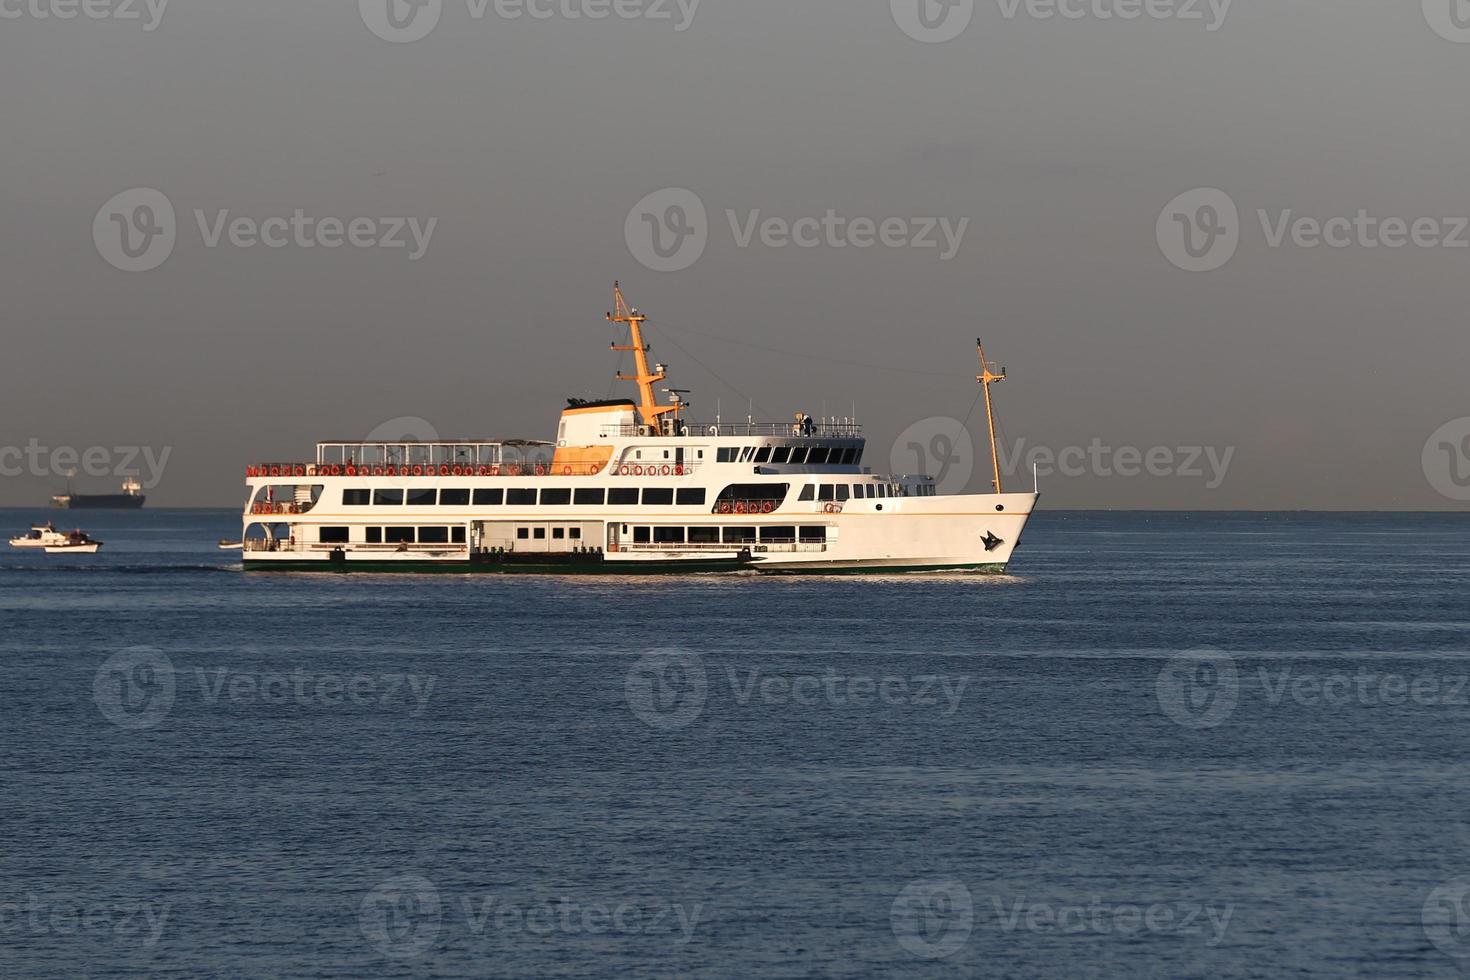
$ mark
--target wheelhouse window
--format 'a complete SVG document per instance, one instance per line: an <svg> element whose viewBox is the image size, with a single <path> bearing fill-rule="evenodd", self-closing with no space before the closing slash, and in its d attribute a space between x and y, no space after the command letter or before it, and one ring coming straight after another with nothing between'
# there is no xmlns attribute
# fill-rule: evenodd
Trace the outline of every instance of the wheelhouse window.
<svg viewBox="0 0 1470 980"><path fill-rule="evenodd" d="M476 488L474 492L473 502L477 506L501 506L504 501L504 488Z"/></svg>
<svg viewBox="0 0 1470 980"><path fill-rule="evenodd" d="M808 452L808 447L802 446L797 446L792 448L791 452L790 463L793 465L802 465L806 463Z"/></svg>
<svg viewBox="0 0 1470 980"><path fill-rule="evenodd" d="M511 488L506 491L506 501L508 506L535 506L537 501L537 492L535 488Z"/></svg>
<svg viewBox="0 0 1470 980"><path fill-rule="evenodd" d="M833 501L835 497L835 486L832 484L822 484L819 488L818 499L822 501Z"/></svg>
<svg viewBox="0 0 1470 980"><path fill-rule="evenodd" d="M571 488L546 488L541 491L540 502L542 506L566 506L571 504Z"/></svg>
<svg viewBox="0 0 1470 980"><path fill-rule="evenodd" d="M816 486L813 484L806 484L801 489L799 497L799 501L813 501L815 498Z"/></svg>
<svg viewBox="0 0 1470 980"><path fill-rule="evenodd" d="M601 488L580 488L575 491L575 504L581 506L601 506L605 504L606 491Z"/></svg>
<svg viewBox="0 0 1470 980"><path fill-rule="evenodd" d="M616 506L630 506L637 505L639 501L639 489L635 487L616 487L610 489L608 493L608 504Z"/></svg>
<svg viewBox="0 0 1470 980"><path fill-rule="evenodd" d="M791 447L787 446L779 446L774 449L771 459L772 464L783 464L788 462L791 452Z"/></svg>
<svg viewBox="0 0 1470 980"><path fill-rule="evenodd" d="M812 447L808 456L808 465L817 465L827 463L829 455L829 448L822 446Z"/></svg>
<svg viewBox="0 0 1470 980"><path fill-rule="evenodd" d="M329 544L344 544L349 542L349 531L347 527L321 527L319 530L319 542Z"/></svg>
<svg viewBox="0 0 1470 980"><path fill-rule="evenodd" d="M762 446L757 450L753 461L757 464L766 463L770 461L772 451L772 447L768 446Z"/></svg>
<svg viewBox="0 0 1470 980"><path fill-rule="evenodd" d="M836 486L836 500L839 502L845 502L849 500L849 486L846 484L840 484Z"/></svg>
<svg viewBox="0 0 1470 980"><path fill-rule="evenodd" d="M432 488L426 489L415 488L408 491L407 496L407 505L412 506L435 506L437 501L437 490Z"/></svg>
<svg viewBox="0 0 1470 980"><path fill-rule="evenodd" d="M672 505L674 501L674 489L669 487L648 487L643 490L642 504L646 506L655 505Z"/></svg>
<svg viewBox="0 0 1470 980"><path fill-rule="evenodd" d="M706 488L700 487L698 488L681 488L677 490L677 501L678 505L701 506L706 503Z"/></svg>
<svg viewBox="0 0 1470 980"><path fill-rule="evenodd" d="M368 506L372 501L372 491L365 488L352 488L343 490L343 504L346 506Z"/></svg>
<svg viewBox="0 0 1470 980"><path fill-rule="evenodd" d="M717 457L716 461L719 463L731 463L736 461L738 451L738 447L719 447L717 450Z"/></svg>
<svg viewBox="0 0 1470 980"><path fill-rule="evenodd" d="M404 489L375 489L373 493L373 506L401 506L404 501Z"/></svg>
<svg viewBox="0 0 1470 980"><path fill-rule="evenodd" d="M467 488L458 488L450 489L446 488L440 491L439 502L440 506L469 506L471 498L471 490Z"/></svg>

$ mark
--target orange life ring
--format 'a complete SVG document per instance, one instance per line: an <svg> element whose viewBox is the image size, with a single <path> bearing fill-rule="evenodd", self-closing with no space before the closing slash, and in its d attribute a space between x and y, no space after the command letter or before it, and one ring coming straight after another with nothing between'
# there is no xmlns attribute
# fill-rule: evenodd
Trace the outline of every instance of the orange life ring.
<svg viewBox="0 0 1470 980"><path fill-rule="evenodd" d="M490 467L483 465L478 468L478 475L482 476L486 476L490 475Z"/></svg>
<svg viewBox="0 0 1470 980"><path fill-rule="evenodd" d="M421 464L417 464L412 467L412 476L423 476L423 467Z"/></svg>
<svg viewBox="0 0 1470 980"><path fill-rule="evenodd" d="M372 475L377 476L381 476L385 475L385 471L383 466L379 465L380 466L374 466L372 470Z"/></svg>
<svg viewBox="0 0 1470 980"><path fill-rule="evenodd" d="M745 514L747 509L745 502L741 501L735 504L735 514Z"/></svg>
<svg viewBox="0 0 1470 980"><path fill-rule="evenodd" d="M719 513L723 514L727 514L731 513L731 504L727 501L719 503Z"/></svg>
<svg viewBox="0 0 1470 980"><path fill-rule="evenodd" d="M618 468L618 475L627 476L630 474L631 470L630 465L624 464Z"/></svg>
<svg viewBox="0 0 1470 980"><path fill-rule="evenodd" d="M306 467L303 465L297 465L295 469L295 476L300 477L304 477L306 474Z"/></svg>
<svg viewBox="0 0 1470 980"><path fill-rule="evenodd" d="M643 469L641 465L636 465L632 467L632 474L635 476L643 476Z"/></svg>
<svg viewBox="0 0 1470 980"><path fill-rule="evenodd" d="M684 468L681 464L674 467L674 474L677 476L684 476Z"/></svg>
<svg viewBox="0 0 1470 980"><path fill-rule="evenodd" d="M269 476L276 477L280 476L280 466L271 466Z"/></svg>
<svg viewBox="0 0 1470 980"><path fill-rule="evenodd" d="M500 476L500 465L493 465L489 467L491 476Z"/></svg>
<svg viewBox="0 0 1470 980"><path fill-rule="evenodd" d="M774 502L767 500L761 506L762 513L767 514L772 513L775 508Z"/></svg>
<svg viewBox="0 0 1470 980"><path fill-rule="evenodd" d="M463 468L457 465L452 467L451 474L455 476L463 476Z"/></svg>
<svg viewBox="0 0 1470 980"><path fill-rule="evenodd" d="M545 476L547 473L547 469L545 465L537 464L534 471L536 476Z"/></svg>
<svg viewBox="0 0 1470 980"><path fill-rule="evenodd" d="M572 476L572 467L568 466L564 466L562 476Z"/></svg>
<svg viewBox="0 0 1470 980"><path fill-rule="evenodd" d="M439 476L449 476L451 473L451 467L447 464L441 464L439 467Z"/></svg>
<svg viewBox="0 0 1470 980"><path fill-rule="evenodd" d="M665 476L669 476L672 472L671 468L668 464L664 464L661 468L661 475Z"/></svg>
<svg viewBox="0 0 1470 980"><path fill-rule="evenodd" d="M520 476L522 472L522 467L518 464L511 464L506 471L509 476Z"/></svg>

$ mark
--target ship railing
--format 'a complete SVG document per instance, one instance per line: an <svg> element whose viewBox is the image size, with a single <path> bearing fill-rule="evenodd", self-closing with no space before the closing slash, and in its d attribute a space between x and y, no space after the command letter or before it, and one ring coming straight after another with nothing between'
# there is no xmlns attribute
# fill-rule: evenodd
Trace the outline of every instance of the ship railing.
<svg viewBox="0 0 1470 980"><path fill-rule="evenodd" d="M782 501L769 499L747 500L718 500L710 512L724 516L768 516L779 511L782 506Z"/></svg>
<svg viewBox="0 0 1470 980"><path fill-rule="evenodd" d="M409 442L333 441L317 443L317 466L329 464L348 465L449 465L473 466L533 462L543 459L549 462L551 451L555 448L551 443L532 441L439 440L431 442Z"/></svg>
<svg viewBox="0 0 1470 980"><path fill-rule="evenodd" d="M493 477L598 476L609 470L607 464L555 464L549 459L493 464L384 464L330 463L326 464L300 463L270 463L246 466L246 478L288 479L295 480L320 477L396 477L463 476ZM685 464L685 474L693 468Z"/></svg>
<svg viewBox="0 0 1470 980"><path fill-rule="evenodd" d="M620 544L621 553L694 551L699 552L723 552L749 550L753 553L809 553L826 551L826 542L814 541L800 541L792 539L772 539L760 542L710 542L690 543L664 542L654 543L642 542L629 544L625 542Z"/></svg>
<svg viewBox="0 0 1470 980"><path fill-rule="evenodd" d="M310 512L314 508L315 503L302 503L287 501L256 501L250 505L249 511L250 515L298 515Z"/></svg>
<svg viewBox="0 0 1470 980"><path fill-rule="evenodd" d="M677 431L671 435L658 432L648 426L633 424L607 425L600 428L602 436L630 438L642 436L661 438L707 438L752 436L767 437L829 438L861 438L862 426L857 423L832 421L824 422L813 421L810 425L793 422L701 423L681 422Z"/></svg>

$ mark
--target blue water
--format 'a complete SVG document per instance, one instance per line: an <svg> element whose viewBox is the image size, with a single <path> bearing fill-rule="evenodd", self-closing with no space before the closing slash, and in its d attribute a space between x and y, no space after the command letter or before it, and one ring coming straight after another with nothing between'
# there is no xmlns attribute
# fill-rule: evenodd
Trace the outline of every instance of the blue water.
<svg viewBox="0 0 1470 980"><path fill-rule="evenodd" d="M107 546L98 557L0 553L0 844L0 976L1039 976L1459 976L1470 955L1470 516L1039 514L1008 577L606 579L243 575L214 542L239 530L229 512L74 513ZM6 511L2 525L21 531L34 513Z"/></svg>

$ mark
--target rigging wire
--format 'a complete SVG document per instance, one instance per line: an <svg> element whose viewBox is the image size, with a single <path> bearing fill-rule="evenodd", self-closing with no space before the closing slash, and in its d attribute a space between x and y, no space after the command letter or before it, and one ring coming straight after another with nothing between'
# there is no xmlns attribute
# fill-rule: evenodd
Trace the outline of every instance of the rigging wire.
<svg viewBox="0 0 1470 980"><path fill-rule="evenodd" d="M736 340L662 320L656 321L650 319L648 322L680 331L694 334L719 342L795 357L835 364L902 373L953 378L956 372L926 370L907 368L848 360L824 355L802 353L741 340Z"/></svg>

